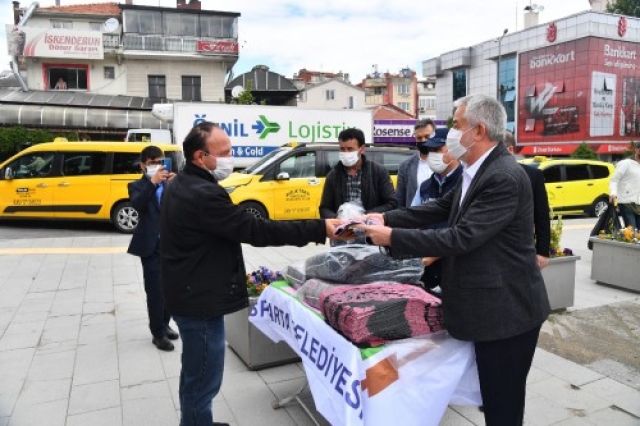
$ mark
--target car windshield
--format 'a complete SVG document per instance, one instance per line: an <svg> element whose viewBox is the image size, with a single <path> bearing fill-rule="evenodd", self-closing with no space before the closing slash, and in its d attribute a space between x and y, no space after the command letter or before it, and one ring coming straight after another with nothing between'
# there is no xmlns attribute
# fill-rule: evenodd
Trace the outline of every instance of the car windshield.
<svg viewBox="0 0 640 426"><path fill-rule="evenodd" d="M260 174L266 167L272 163L272 161L281 157L292 150L288 148L279 148L269 153L260 159L255 163L247 168L241 171L241 173L250 174Z"/></svg>

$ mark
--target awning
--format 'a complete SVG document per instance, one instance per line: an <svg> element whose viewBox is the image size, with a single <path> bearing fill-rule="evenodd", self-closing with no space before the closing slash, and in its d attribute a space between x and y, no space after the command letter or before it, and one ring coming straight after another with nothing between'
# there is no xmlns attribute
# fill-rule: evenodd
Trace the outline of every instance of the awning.
<svg viewBox="0 0 640 426"><path fill-rule="evenodd" d="M578 147L578 145L532 145L523 147L519 154L524 155L568 155L573 153Z"/></svg>
<svg viewBox="0 0 640 426"><path fill-rule="evenodd" d="M596 152L599 154L621 154L625 152L630 149L630 145L627 143L622 143L618 144L604 144L600 145Z"/></svg>

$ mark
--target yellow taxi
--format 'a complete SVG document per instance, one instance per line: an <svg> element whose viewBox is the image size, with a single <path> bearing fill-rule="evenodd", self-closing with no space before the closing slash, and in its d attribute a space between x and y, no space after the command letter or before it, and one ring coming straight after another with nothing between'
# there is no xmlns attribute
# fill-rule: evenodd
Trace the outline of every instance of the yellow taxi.
<svg viewBox="0 0 640 426"><path fill-rule="evenodd" d="M608 203L609 182L615 170L612 164L600 161L579 159L551 159L541 156L530 159L519 160L523 164L540 169L544 175L549 204L555 213L585 213L591 216L599 216Z"/></svg>
<svg viewBox="0 0 640 426"><path fill-rule="evenodd" d="M127 183L140 178L139 156L146 143L104 142L69 142L63 138L56 138L55 142L33 145L0 164L0 218L86 219L111 221L119 232L132 233L138 224L138 214L129 204ZM180 145L157 144L172 161L174 171L182 167L184 160Z"/></svg>
<svg viewBox="0 0 640 426"><path fill-rule="evenodd" d="M271 152L243 171L234 173L219 183L226 189L234 203L242 206L257 217L278 220L314 219L319 217L319 207L326 175L338 161L338 144L304 144L290 143ZM416 152L406 147L368 146L365 153L367 158L385 166L389 172L395 187L400 163Z"/></svg>

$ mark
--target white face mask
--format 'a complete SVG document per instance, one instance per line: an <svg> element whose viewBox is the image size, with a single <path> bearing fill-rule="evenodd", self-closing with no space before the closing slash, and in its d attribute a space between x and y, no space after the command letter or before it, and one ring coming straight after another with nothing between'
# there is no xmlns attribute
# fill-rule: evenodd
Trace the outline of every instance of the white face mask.
<svg viewBox="0 0 640 426"><path fill-rule="evenodd" d="M150 179L156 174L160 167L160 165L148 165L150 166L146 166L146 173L145 171L146 176Z"/></svg>
<svg viewBox="0 0 640 426"><path fill-rule="evenodd" d="M352 152L340 152L339 155L339 159L345 167L351 167L355 165L358 161L359 157L357 150Z"/></svg>
<svg viewBox="0 0 640 426"><path fill-rule="evenodd" d="M463 146L461 143L461 139L468 131L472 130L475 126L470 128L463 132L458 129L451 128L447 136L446 143L447 148L452 157L456 159L460 159L467 153L468 149L472 147L475 143L475 142L468 147Z"/></svg>
<svg viewBox="0 0 640 426"><path fill-rule="evenodd" d="M427 158L427 162L430 168L436 173L442 173L446 169L449 164L445 164L443 159L444 155L443 153L431 152Z"/></svg>
<svg viewBox="0 0 640 426"><path fill-rule="evenodd" d="M233 157L217 157L217 166L215 170L211 171L214 177L218 180L223 180L229 176L233 172L234 162Z"/></svg>

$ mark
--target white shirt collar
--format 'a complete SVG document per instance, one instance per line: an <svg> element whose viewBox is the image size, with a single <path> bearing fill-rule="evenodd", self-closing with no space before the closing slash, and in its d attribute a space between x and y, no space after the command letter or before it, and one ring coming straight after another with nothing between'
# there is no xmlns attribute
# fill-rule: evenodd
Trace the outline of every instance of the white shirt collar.
<svg viewBox="0 0 640 426"><path fill-rule="evenodd" d="M474 164L470 166L464 165L464 173L468 175L471 179L473 179L477 173L479 169L486 159L495 148L498 145L496 145L490 149L477 160Z"/></svg>

